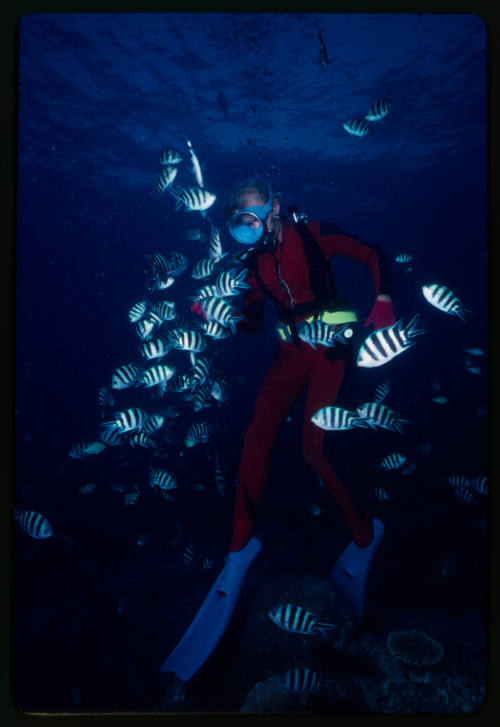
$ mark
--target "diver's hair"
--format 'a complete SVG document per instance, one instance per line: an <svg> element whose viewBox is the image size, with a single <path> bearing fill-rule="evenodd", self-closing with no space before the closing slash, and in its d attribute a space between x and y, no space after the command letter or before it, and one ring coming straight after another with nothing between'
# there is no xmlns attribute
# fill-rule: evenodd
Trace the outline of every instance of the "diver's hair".
<svg viewBox="0 0 500 727"><path fill-rule="evenodd" d="M268 183L256 177L251 177L244 180L237 185L230 194L225 206L225 219L228 224L232 218L235 211L242 208L243 204L243 199L248 192L257 192L266 204L274 195L273 191Z"/></svg>

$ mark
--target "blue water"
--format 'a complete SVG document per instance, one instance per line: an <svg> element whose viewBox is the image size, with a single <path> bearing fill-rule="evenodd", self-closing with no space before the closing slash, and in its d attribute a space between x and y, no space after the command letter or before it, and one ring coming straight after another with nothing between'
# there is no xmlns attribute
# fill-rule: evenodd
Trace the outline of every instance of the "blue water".
<svg viewBox="0 0 500 727"><path fill-rule="evenodd" d="M184 156L182 183L192 185L185 139L190 138L201 162L206 184L218 197L208 214L222 229L222 248L232 254L238 247L223 226L224 202L235 183L256 172L269 178L286 207L294 202L313 219L326 219L368 242L380 244L391 260L396 318L422 314L427 330L412 349L380 370L353 370L341 404L350 409L370 398L378 382L390 378L389 404L412 422L404 435L355 431L329 435L327 446L340 452L354 496L369 502L386 527L383 556L374 562L371 587L372 629L389 630L393 616L426 609L452 620L476 614L480 625L470 641L482 644L487 575L485 549L486 496L478 495L476 505L459 502L445 478L452 474L487 475L487 418L476 413L488 401L487 330L486 29L477 15L256 14L85 14L27 15L20 21L19 59L15 506L44 513L54 529L54 538L42 542L15 528L14 579L13 695L17 705L28 710L149 711L160 702L164 683L159 666L203 598L228 548L239 453L255 395L275 346L272 304L266 310L265 333L209 343L226 375L245 378L231 389L229 405L194 412L186 402L175 425L180 439L195 419L220 420L221 428L215 437L227 483L224 498L216 495L211 447L197 445L181 459L177 447L167 446L181 486L176 503L163 503L147 485L153 450L114 447L81 461L67 457L72 444L97 440L100 417L96 395L117 367L139 359L137 334L128 319L128 309L144 295L149 269L144 255L175 249L189 258L189 268L165 294L192 321L186 298L208 281L192 280L190 269L206 253L202 243L183 239L185 227L207 225L198 212L176 212L172 196L152 197L161 148L177 147ZM300 401L276 443L262 526L273 531L277 549L265 556L281 572L309 572L323 578L349 539L334 504L324 497L320 518L302 516L318 494L317 483L300 458ZM371 276L365 267L339 258L332 264L339 292L351 299L362 322L374 303ZM422 297L422 284L443 283L473 312L466 323L433 307ZM341 126L347 119L362 118L372 104L391 92L392 109L367 138L352 137ZM400 448L416 460L416 471L407 477L374 473L373 461ZM181 549L192 536L198 548L197 568L187 573L172 542L178 522L183 526ZM466 370L464 347L482 347L479 376ZM142 489L138 504L127 508L111 485ZM330 64L323 74L318 63L317 27L323 28ZM414 254L413 270L406 274L393 258L400 251ZM115 391L117 405L132 406L144 394ZM447 404L432 403L431 377L438 377ZM373 486L385 487L392 496L386 503L373 501ZM215 677L211 706L222 711L233 708L217 695ZM96 492L79 496L76 491L88 481L97 484ZM317 539L310 551L298 546L310 531ZM205 574L199 565L203 556L214 559L214 569ZM440 565L448 555L454 567L444 576ZM149 546L136 545L140 532L149 532ZM431 440L432 452L423 457L419 446ZM188 488L195 482L206 483L203 493Z"/></svg>

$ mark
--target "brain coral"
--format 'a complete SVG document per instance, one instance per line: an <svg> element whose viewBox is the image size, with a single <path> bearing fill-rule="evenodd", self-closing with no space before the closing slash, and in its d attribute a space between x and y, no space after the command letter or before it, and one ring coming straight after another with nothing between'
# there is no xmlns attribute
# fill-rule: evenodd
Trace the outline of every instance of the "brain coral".
<svg viewBox="0 0 500 727"><path fill-rule="evenodd" d="M438 662L442 659L444 652L442 645L424 632L415 630L409 630L405 631L395 631L390 633L387 638L387 646L390 653L409 666L430 666Z"/></svg>

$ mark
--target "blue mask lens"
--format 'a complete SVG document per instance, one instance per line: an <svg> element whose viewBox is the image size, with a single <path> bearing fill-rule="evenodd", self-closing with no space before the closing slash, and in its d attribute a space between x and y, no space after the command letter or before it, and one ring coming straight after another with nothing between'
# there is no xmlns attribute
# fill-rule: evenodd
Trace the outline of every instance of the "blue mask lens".
<svg viewBox="0 0 500 727"><path fill-rule="evenodd" d="M255 243L261 238L263 231L263 224L262 220L268 215L267 211L263 218L259 216L263 214L263 207L250 207L238 211L234 216L229 228L230 233L234 239L243 244L249 245Z"/></svg>
<svg viewBox="0 0 500 727"><path fill-rule="evenodd" d="M250 227L247 225L231 225L229 229L230 233L235 240L241 244L250 245L256 243L261 238L263 229L262 224L256 228Z"/></svg>
<svg viewBox="0 0 500 727"><path fill-rule="evenodd" d="M250 245L255 243L261 238L263 230L263 222L271 211L272 207L272 200L264 205L259 205L251 206L235 212L229 230L233 238L242 244Z"/></svg>

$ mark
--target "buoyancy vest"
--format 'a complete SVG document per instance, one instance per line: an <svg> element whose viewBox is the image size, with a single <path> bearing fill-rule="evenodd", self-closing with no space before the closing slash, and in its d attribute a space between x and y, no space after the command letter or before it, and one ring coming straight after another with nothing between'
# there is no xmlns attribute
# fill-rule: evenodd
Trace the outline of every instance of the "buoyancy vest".
<svg viewBox="0 0 500 727"><path fill-rule="evenodd" d="M294 342L298 348L301 344L296 327L296 319L316 314L326 310L341 309L346 307L347 302L339 299L338 293L330 266L318 242L308 228L304 219L296 222L290 222L301 238L308 267L309 286L313 295L313 300L298 304L289 309L285 308L264 283L258 269L258 253L250 254L245 261L245 265L253 270L262 288L269 296L275 302L280 320L289 324Z"/></svg>

